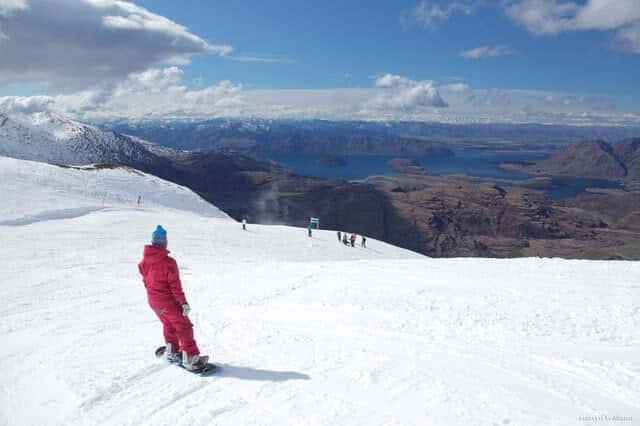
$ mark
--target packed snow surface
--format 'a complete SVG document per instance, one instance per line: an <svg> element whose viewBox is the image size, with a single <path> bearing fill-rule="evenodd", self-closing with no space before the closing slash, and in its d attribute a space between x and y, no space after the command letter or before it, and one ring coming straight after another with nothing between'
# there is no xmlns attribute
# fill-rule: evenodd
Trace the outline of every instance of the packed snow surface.
<svg viewBox="0 0 640 426"><path fill-rule="evenodd" d="M216 211L203 209L195 196L171 184L125 170L75 170L4 160L0 162L1 225L0 324L0 425L269 425L280 424L339 425L585 425L600 417L624 419L614 424L637 424L640 420L640 263L632 262L569 261L556 259L431 259L370 239L367 248L342 246L333 231L317 231L310 239L303 228L248 225L248 230ZM137 268L143 247L157 223L167 227L171 252L179 263L199 346L222 370L210 377L200 377L154 359L153 350L163 343L160 324L148 306ZM146 191L140 207L136 199L140 191ZM76 209L76 214L50 214ZM91 189L81 184L93 178Z"/></svg>
<svg viewBox="0 0 640 426"><path fill-rule="evenodd" d="M0 156L0 185L2 200L0 204L0 224L21 224L48 219L61 219L71 216L83 215L89 212L118 207L134 208L163 207L173 209L185 210L203 215L230 219L227 215L188 189L134 169L124 167L110 168L97 168L91 165L79 167L65 167L36 162L14 159Z"/></svg>

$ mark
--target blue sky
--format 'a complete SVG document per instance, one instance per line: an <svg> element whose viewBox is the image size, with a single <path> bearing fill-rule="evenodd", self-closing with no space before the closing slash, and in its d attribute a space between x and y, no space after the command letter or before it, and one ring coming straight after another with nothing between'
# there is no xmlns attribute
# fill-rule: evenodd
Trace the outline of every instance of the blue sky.
<svg viewBox="0 0 640 426"><path fill-rule="evenodd" d="M401 15L420 3L415 1L339 1L305 2L290 0L254 2L250 5L233 0L205 1L188 1L147 0L138 2L153 11L186 25L195 33L210 41L231 44L239 55L274 56L290 60L280 63L236 62L223 57L197 56L186 70L190 78L202 78L208 82L224 79L243 81L256 88L295 88L370 87L372 75L391 72L420 80L427 79L443 81L453 78L461 78L473 86L481 88L512 88L632 96L640 96L640 55L612 48L608 32L580 31L547 36L532 34L506 17L498 7L486 6L469 15L459 14L429 30L401 23ZM480 60L469 60L460 56L461 51L488 45L509 45L514 54Z"/></svg>
<svg viewBox="0 0 640 426"><path fill-rule="evenodd" d="M640 123L640 0L460 0L340 1L304 2L291 0L244 2L233 0L140 0L133 2L109 0L0 0L0 97L0 108L31 110L50 107L81 117L200 117L241 115L381 119L415 119L445 121L507 121Z"/></svg>

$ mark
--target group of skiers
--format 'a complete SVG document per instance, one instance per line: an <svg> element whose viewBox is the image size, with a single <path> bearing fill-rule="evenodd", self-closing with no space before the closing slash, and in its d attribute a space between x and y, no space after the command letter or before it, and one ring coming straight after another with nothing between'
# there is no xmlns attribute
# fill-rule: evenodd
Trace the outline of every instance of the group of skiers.
<svg viewBox="0 0 640 426"><path fill-rule="evenodd" d="M351 247L355 247L355 245L357 238L357 234L353 233L352 233L349 237L347 232L342 233L341 231L337 231L337 233L338 241L343 243L345 245L350 245ZM361 237L361 247L366 248L366 238L363 234Z"/></svg>

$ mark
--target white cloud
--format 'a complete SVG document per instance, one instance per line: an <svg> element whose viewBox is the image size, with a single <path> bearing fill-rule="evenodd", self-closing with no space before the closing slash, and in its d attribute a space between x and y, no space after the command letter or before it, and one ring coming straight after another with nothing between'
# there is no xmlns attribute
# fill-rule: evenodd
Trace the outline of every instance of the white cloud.
<svg viewBox="0 0 640 426"><path fill-rule="evenodd" d="M163 64L171 63L184 64L195 54L210 53L223 55L231 52L231 46L212 44L192 33L185 27L130 2L121 0L0 0L0 27L6 38L0 45L0 86L13 83L35 83L44 84L57 91L85 89L120 80L130 74Z"/></svg>
<svg viewBox="0 0 640 426"><path fill-rule="evenodd" d="M495 2L513 22L523 27L532 34L541 35L555 35L566 32L583 31L595 31L612 32L612 39L615 47L631 52L640 53L640 0L501 0ZM412 9L403 11L400 21L405 25L418 25L430 31L457 14L470 15L488 2L478 0L442 2L434 0L423 0ZM482 53L487 53L491 56L492 51L483 52L473 49L467 54L479 56L464 56L473 58L486 57Z"/></svg>
<svg viewBox="0 0 640 426"><path fill-rule="evenodd" d="M28 8L26 0L0 0L0 16L8 16L14 13L14 12L24 10Z"/></svg>
<svg viewBox="0 0 640 426"><path fill-rule="evenodd" d="M492 57L504 56L513 54L513 50L509 46L503 45L497 46L484 46L460 52L460 56L469 59L478 59Z"/></svg>
<svg viewBox="0 0 640 426"><path fill-rule="evenodd" d="M617 29L633 23L640 21L640 2L637 0L589 0L579 11L575 19L576 25L579 29L595 29L604 30Z"/></svg>
<svg viewBox="0 0 640 426"><path fill-rule="evenodd" d="M543 35L552 35L564 32L593 30L602 31L614 31L613 39L618 47L633 52L640 53L640 39L638 35L640 24L640 0L589 0L585 3L560 0L509 0L504 3L505 12L508 17L534 34Z"/></svg>
<svg viewBox="0 0 640 426"><path fill-rule="evenodd" d="M418 83L416 81L409 79L405 77L393 74L388 73L381 76L375 77L375 86L381 88L405 88L414 86Z"/></svg>
<svg viewBox="0 0 640 426"><path fill-rule="evenodd" d="M50 96L37 96L21 97L14 96L10 97L0 97L0 111L8 112L27 113L40 112L48 110L55 106L55 102Z"/></svg>
<svg viewBox="0 0 640 426"><path fill-rule="evenodd" d="M182 119L231 114L238 112L230 107L240 104L237 97L243 87L226 81L198 90L190 90L183 83L183 71L175 66L157 69L151 69L138 73L134 73L120 83L63 95L24 97L0 97L0 111L10 112L34 112L50 110L67 114L82 120L96 120L130 118L135 119L160 119L171 118Z"/></svg>
<svg viewBox="0 0 640 426"><path fill-rule="evenodd" d="M432 30L439 24L447 20L453 15L458 13L461 14L470 15L476 7L476 2L445 2L445 5L441 5L439 2L431 0L423 0L412 9L404 11L401 17L401 21L406 25L418 24L421 27L427 30Z"/></svg>
<svg viewBox="0 0 640 426"><path fill-rule="evenodd" d="M23 10L27 9L27 5L26 0L0 0L0 18L6 18L10 17L14 13ZM2 31L1 20L0 21L0 44L4 42L9 39L8 35L7 35Z"/></svg>
<svg viewBox="0 0 640 426"><path fill-rule="evenodd" d="M470 90L470 86L468 84L460 82L456 82L458 83L452 83L441 86L441 89L456 93L469 91Z"/></svg>
<svg viewBox="0 0 640 426"><path fill-rule="evenodd" d="M176 67L168 67L159 69L150 69L143 72L130 75L127 79L113 87L109 93L103 94L94 94L104 98L103 103L96 103L85 96L86 102L79 102L73 97L58 97L57 101L69 112L79 111L84 117L97 119L118 117L145 118L157 117L188 118L201 118L210 115L216 116L228 113L234 114L239 111L235 108L241 105L238 96L242 90L242 86L225 81L200 89L190 89L183 83L183 71Z"/></svg>
<svg viewBox="0 0 640 426"><path fill-rule="evenodd" d="M379 93L368 103L368 108L408 111L413 111L417 109L433 107L438 108L447 107L446 103L442 98L434 82L429 80L421 81L415 81L402 76L391 74L386 74L375 78L375 86L380 89Z"/></svg>
<svg viewBox="0 0 640 426"><path fill-rule="evenodd" d="M519 0L512 2L508 2L505 8L505 14L515 22L523 26L529 31L536 34L556 34L565 31L575 29L575 16L580 9L579 5L573 2L559 2L555 0Z"/></svg>
<svg viewBox="0 0 640 426"><path fill-rule="evenodd" d="M615 41L618 46L622 49L635 53L640 53L640 23L634 25L626 27L618 31L615 36Z"/></svg>
<svg viewBox="0 0 640 426"><path fill-rule="evenodd" d="M235 55L229 56L229 59L236 62L242 62L265 63L293 64L295 61L287 57L281 56L265 55L247 54L245 55Z"/></svg>
<svg viewBox="0 0 640 426"><path fill-rule="evenodd" d="M183 70L175 66L164 68L154 68L146 70L140 73L131 74L126 80L118 85L113 93L115 97L139 93L161 93L182 92L186 90L185 86L180 85L184 74Z"/></svg>

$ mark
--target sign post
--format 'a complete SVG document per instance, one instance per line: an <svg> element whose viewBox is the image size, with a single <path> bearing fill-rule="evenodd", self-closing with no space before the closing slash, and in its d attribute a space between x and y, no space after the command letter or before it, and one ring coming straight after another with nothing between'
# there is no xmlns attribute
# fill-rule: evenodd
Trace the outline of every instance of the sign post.
<svg viewBox="0 0 640 426"><path fill-rule="evenodd" d="M320 222L319 218L310 217L310 223L313 227L314 224L317 230L318 228L319 230Z"/></svg>

